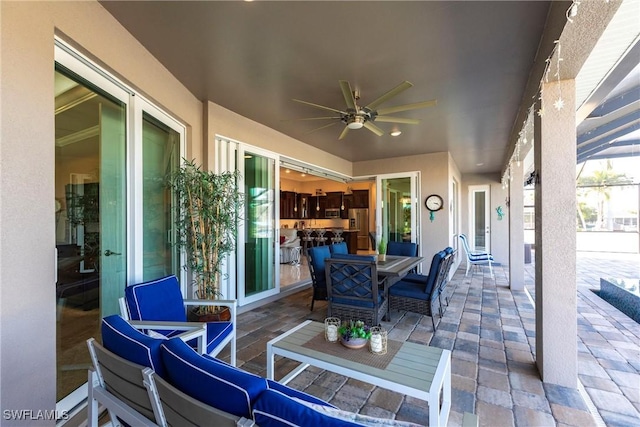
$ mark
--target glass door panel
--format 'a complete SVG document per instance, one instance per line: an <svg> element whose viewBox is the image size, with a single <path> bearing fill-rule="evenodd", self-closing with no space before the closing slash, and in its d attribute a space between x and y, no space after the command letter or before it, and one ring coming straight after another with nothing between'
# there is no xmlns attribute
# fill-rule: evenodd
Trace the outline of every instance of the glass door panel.
<svg viewBox="0 0 640 427"><path fill-rule="evenodd" d="M142 219L141 223L142 231L142 280L147 281L173 274L179 275L179 251L175 243L174 214L174 196L166 183L169 176L179 168L180 156L180 134L147 113L142 114L142 134L143 138L142 151L143 162L142 167Z"/></svg>
<svg viewBox="0 0 640 427"><path fill-rule="evenodd" d="M55 115L55 150L56 244L58 255L56 293L57 315L57 401L67 398L77 399L71 395L86 393L81 387L86 381L86 374L90 361L85 341L91 337L99 337L99 322L102 316L118 312L117 299L122 293L126 278L126 248L125 163L126 105L105 94L84 80L60 66L56 66L55 76L56 88Z"/></svg>
<svg viewBox="0 0 640 427"><path fill-rule="evenodd" d="M414 174L408 175L386 175L377 177L377 193L376 220L377 240L379 243L381 236L386 242L395 241L416 242L417 230L417 184Z"/></svg>
<svg viewBox="0 0 640 427"><path fill-rule="evenodd" d="M470 186L470 205L470 233L469 240L472 250L485 251L490 252L490 207L489 194L490 186Z"/></svg>
<svg viewBox="0 0 640 427"><path fill-rule="evenodd" d="M244 304L278 292L277 273L277 267L275 263L276 182L276 159L259 154L253 151L244 151L244 171L243 175L245 200L244 231L244 290L238 293Z"/></svg>

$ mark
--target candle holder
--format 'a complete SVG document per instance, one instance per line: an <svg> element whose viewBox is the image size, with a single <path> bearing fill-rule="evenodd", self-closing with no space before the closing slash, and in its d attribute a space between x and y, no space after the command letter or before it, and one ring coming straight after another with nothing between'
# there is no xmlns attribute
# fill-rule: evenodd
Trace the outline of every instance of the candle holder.
<svg viewBox="0 0 640 427"><path fill-rule="evenodd" d="M340 326L341 322L339 318L334 317L330 317L325 319L325 339L329 342L337 342L339 338L338 330Z"/></svg>
<svg viewBox="0 0 640 427"><path fill-rule="evenodd" d="M371 353L382 355L387 353L387 331L380 327L376 326L371 328L371 336L369 342L369 349Z"/></svg>

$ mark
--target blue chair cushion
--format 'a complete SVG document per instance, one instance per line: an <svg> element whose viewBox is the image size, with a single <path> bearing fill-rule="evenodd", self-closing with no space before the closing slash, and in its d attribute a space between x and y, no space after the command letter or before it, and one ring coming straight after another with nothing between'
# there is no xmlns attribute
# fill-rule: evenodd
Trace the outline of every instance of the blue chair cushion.
<svg viewBox="0 0 640 427"><path fill-rule="evenodd" d="M444 250L447 255L450 254L452 254L454 251L455 250L451 247L446 247Z"/></svg>
<svg viewBox="0 0 640 427"><path fill-rule="evenodd" d="M187 321L183 298L177 278L173 275L159 279L125 287L125 298L130 315L132 320L163 321L170 321L183 322Z"/></svg>
<svg viewBox="0 0 640 427"><path fill-rule="evenodd" d="M409 298L427 301L430 299L431 295L424 292L424 284L402 280L400 280L393 285L389 288L389 292L390 296L393 296Z"/></svg>
<svg viewBox="0 0 640 427"><path fill-rule="evenodd" d="M144 334L132 326L119 315L112 315L102 319L101 327L101 331L103 346L108 350L123 358L132 362L153 369L160 377L165 378L165 371L161 356L161 344L167 340L163 339L156 339Z"/></svg>
<svg viewBox="0 0 640 427"><path fill-rule="evenodd" d="M408 282L412 282L419 283L423 285L423 287L427 285L426 284L428 280L428 276L427 276L420 274L414 273L410 273L401 279Z"/></svg>
<svg viewBox="0 0 640 427"><path fill-rule="evenodd" d="M430 295L438 276L438 272L440 264L446 255L444 251L440 251L433 256L430 268L427 281L424 289L424 293Z"/></svg>
<svg viewBox="0 0 640 427"><path fill-rule="evenodd" d="M268 389L277 391L282 393L289 397L295 398L303 401L332 408L336 408L335 406L316 397L298 390L292 388L285 385L269 379L267 379L267 385Z"/></svg>
<svg viewBox="0 0 640 427"><path fill-rule="evenodd" d="M297 401L281 392L271 389L262 393L255 403L253 412L255 423L261 427L286 427L299 426L304 427L308 426L321 427L349 427L362 425L341 419Z"/></svg>
<svg viewBox="0 0 640 427"><path fill-rule="evenodd" d="M183 392L194 398L214 407L237 416L251 418L251 409L256 398L267 389L267 384L264 378L254 375L213 358L200 355L194 351L191 347L177 337L164 341L161 347L162 358L170 383Z"/></svg>
<svg viewBox="0 0 640 427"><path fill-rule="evenodd" d="M232 334L234 325L230 322L222 321L220 322L210 322L206 324L207 336L206 350L208 354L215 348L227 337Z"/></svg>
<svg viewBox="0 0 640 427"><path fill-rule="evenodd" d="M417 256L417 244L410 242L400 242L392 241L388 243L386 253L387 255L408 256L414 257Z"/></svg>
<svg viewBox="0 0 640 427"><path fill-rule="evenodd" d="M325 266L324 262L326 258L331 258L331 253L329 247L325 245L325 246L312 247L307 250L310 256L311 265L312 265L316 284L326 288Z"/></svg>
<svg viewBox="0 0 640 427"><path fill-rule="evenodd" d="M339 243L335 243L329 246L331 254L338 254L336 253L343 254L348 254L348 248L346 243L345 242L341 242Z"/></svg>

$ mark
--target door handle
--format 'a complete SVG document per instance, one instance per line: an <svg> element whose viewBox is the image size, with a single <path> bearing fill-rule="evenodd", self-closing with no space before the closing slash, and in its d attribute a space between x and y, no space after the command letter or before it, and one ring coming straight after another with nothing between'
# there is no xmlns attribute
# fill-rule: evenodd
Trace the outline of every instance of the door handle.
<svg viewBox="0 0 640 427"><path fill-rule="evenodd" d="M110 250L106 250L104 253L105 256L117 255L121 255L121 253L114 252Z"/></svg>

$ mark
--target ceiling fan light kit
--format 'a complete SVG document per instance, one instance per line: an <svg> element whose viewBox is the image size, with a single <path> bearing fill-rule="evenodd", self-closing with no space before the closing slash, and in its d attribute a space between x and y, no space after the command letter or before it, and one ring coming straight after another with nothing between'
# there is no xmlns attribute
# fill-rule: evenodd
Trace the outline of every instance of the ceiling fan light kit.
<svg viewBox="0 0 640 427"><path fill-rule="evenodd" d="M360 97L359 91L352 89L348 81L340 79L339 84L347 107L345 110L341 110L297 99L293 99L293 101L335 113L338 116L304 118L299 120L338 120L346 125L338 139L343 139L347 134L349 130L356 130L364 127L381 137L385 132L373 123L377 120L381 122L409 124L418 124L419 120L399 117L387 116L383 114L391 114L399 112L424 108L436 105L435 100L377 109L378 106L407 89L413 86L410 82L405 81L381 96L364 107L360 107L356 104ZM337 121L332 123L322 126L311 131L319 130L334 125ZM397 130L391 133L394 136L398 136L401 132Z"/></svg>

